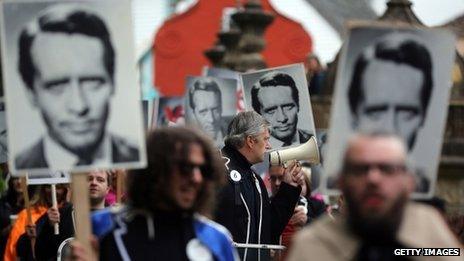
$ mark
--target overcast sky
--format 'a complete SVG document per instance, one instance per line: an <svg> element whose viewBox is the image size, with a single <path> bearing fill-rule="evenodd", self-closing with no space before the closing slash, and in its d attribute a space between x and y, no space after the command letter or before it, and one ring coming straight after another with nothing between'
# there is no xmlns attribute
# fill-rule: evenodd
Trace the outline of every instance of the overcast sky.
<svg viewBox="0 0 464 261"><path fill-rule="evenodd" d="M301 23L311 36L314 42L314 51L321 59L325 63L332 61L339 49L342 42L335 30L326 23L321 23L322 18L315 9L304 0L270 0L274 7L284 14ZM410 0L413 4L412 8L415 13L423 23L429 26L441 25L460 15L464 14L464 0ZM380 15L384 13L388 0L371 0L373 9Z"/></svg>
<svg viewBox="0 0 464 261"><path fill-rule="evenodd" d="M421 20L425 25L432 26L441 25L458 16L464 14L464 0L409 0L413 3L412 8L415 13ZM385 11L386 5L387 0L371 0L373 9L379 14L381 14Z"/></svg>
<svg viewBox="0 0 464 261"><path fill-rule="evenodd" d="M322 17L304 0L270 0L274 7L281 12L291 18L301 23L314 40L314 50L320 57L322 61L326 62L331 61L341 45L341 40L335 30L326 23L321 23ZM148 48L151 44L155 33L161 25L168 13L169 5L167 0L133 0L135 33L135 39L138 55ZM440 25L464 13L464 0L409 0L413 2L413 9L416 14L426 25L431 26ZM380 15L385 11L387 0L371 0L373 9ZM180 9L184 10L199 0L186 0Z"/></svg>

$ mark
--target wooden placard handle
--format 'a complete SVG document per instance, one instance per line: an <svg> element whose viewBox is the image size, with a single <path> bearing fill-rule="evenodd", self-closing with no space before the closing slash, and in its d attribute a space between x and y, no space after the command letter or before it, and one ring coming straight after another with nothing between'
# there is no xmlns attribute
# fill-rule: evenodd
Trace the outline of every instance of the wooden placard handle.
<svg viewBox="0 0 464 261"><path fill-rule="evenodd" d="M55 209L59 209L58 208L56 193L56 186L55 184L51 184L51 191L52 201L52 205ZM56 223L54 225L54 233L55 235L59 235L59 225L60 224Z"/></svg>
<svg viewBox="0 0 464 261"><path fill-rule="evenodd" d="M74 173L71 175L72 179L71 187L73 192L72 195L73 206L74 205L76 229L75 233L75 237L82 245L87 253L92 253L91 244L90 245L91 237L90 208L90 204L88 182L88 173Z"/></svg>
<svg viewBox="0 0 464 261"><path fill-rule="evenodd" d="M21 177L21 185L23 193L24 203L26 211L27 217L27 223L28 225L32 225L33 224L31 212L30 207L30 200L28 191L27 180L27 173L25 177Z"/></svg>
<svg viewBox="0 0 464 261"><path fill-rule="evenodd" d="M24 202L24 206L26 211L27 219L27 224L30 225L34 225L33 221L32 220L32 216L30 206L30 202L28 190L28 174L26 173L24 177L21 177L21 185L23 193ZM33 257L35 258L35 238L30 238L31 248Z"/></svg>

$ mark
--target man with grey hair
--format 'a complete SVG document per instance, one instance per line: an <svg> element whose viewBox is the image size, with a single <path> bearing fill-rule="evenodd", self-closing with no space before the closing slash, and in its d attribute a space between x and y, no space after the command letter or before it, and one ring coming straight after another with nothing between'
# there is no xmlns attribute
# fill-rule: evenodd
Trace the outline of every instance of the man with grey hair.
<svg viewBox="0 0 464 261"><path fill-rule="evenodd" d="M300 194L303 177L300 172L301 168L297 162L290 165L285 171L283 182L275 196L270 200L264 183L260 176L251 169L252 165L263 161L265 152L271 148L269 141L269 125L265 119L256 112L252 111L240 113L234 117L229 125L227 134L225 138L225 146L222 151L229 178L228 184L220 191L216 213L216 221L229 229L233 237L234 242L246 244L277 244L279 237L292 215ZM266 260L270 259L269 249L263 250L244 248L239 248L240 260Z"/></svg>
<svg viewBox="0 0 464 261"><path fill-rule="evenodd" d="M409 197L414 190L414 177L406 163L407 151L404 141L399 137L388 133L372 132L354 135L349 141L345 155L343 166L339 177L338 184L346 201L346 209L335 221L327 217L318 220L295 237L293 247L288 259L293 261L312 260L409 260L402 257L401 249L426 247L435 248L454 248L455 254L459 255L460 244L450 231L440 214L435 210L428 206L408 201ZM414 256L421 253L414 252Z"/></svg>

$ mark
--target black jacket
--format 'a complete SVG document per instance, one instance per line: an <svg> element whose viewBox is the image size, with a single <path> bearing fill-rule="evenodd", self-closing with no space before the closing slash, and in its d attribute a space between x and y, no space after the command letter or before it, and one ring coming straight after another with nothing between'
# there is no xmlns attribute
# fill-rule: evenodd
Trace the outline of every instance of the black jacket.
<svg viewBox="0 0 464 261"><path fill-rule="evenodd" d="M59 235L54 235L54 227L50 225L47 213L40 217L36 223L41 223L41 229L37 231L37 239L35 245L35 254L37 260L56 260L57 256L57 252L60 245L63 241L69 238L74 236L73 206L71 203L65 203L63 207L59 208L60 217L59 230Z"/></svg>
<svg viewBox="0 0 464 261"><path fill-rule="evenodd" d="M121 252L126 252L128 256L132 260L183 260L188 261L186 250L188 242L195 237L192 214L188 215L178 212L170 213L158 211L155 215L135 215L131 217L121 215L117 225L114 229L120 231L116 233L110 232L105 234L100 240L100 260L124 260ZM122 244L118 245L117 240L121 240ZM119 235L119 239L116 239L117 235ZM153 228L149 229L150 225Z"/></svg>
<svg viewBox="0 0 464 261"><path fill-rule="evenodd" d="M266 189L261 177L252 171L251 165L242 154L235 149L227 145L222 149L222 154L228 171L229 181L227 185L219 191L218 204L215 215L217 222L223 225L231 232L234 242L239 243L270 244L278 244L279 237L292 215L301 191L301 187L296 187L283 183L274 198L270 200ZM257 256L258 252L252 249L248 249L238 248L241 260L258 260ZM265 260L269 259L269 251L260 251L261 260Z"/></svg>

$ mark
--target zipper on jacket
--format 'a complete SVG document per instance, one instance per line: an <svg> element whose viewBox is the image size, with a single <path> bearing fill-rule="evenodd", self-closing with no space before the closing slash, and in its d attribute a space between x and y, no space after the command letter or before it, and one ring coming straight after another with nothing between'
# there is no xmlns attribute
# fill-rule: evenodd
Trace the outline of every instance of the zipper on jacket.
<svg viewBox="0 0 464 261"><path fill-rule="evenodd" d="M258 179L256 178L255 174L253 175L255 182L255 184L257 188L259 194L260 202L259 222L258 235L258 244L261 244L260 238L261 238L262 219L262 194ZM258 249L258 261L260 261L261 253L261 249Z"/></svg>
<svg viewBox="0 0 464 261"><path fill-rule="evenodd" d="M251 215L249 209L243 196L241 192L240 195L240 196L245 206L247 213L248 216L247 221L247 227L246 242L244 243L249 244L250 229L251 223ZM247 260L246 259L247 253L248 248L245 248L243 261Z"/></svg>

